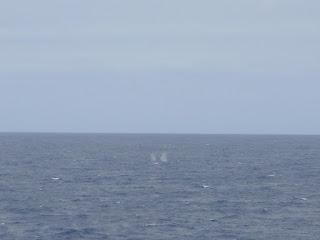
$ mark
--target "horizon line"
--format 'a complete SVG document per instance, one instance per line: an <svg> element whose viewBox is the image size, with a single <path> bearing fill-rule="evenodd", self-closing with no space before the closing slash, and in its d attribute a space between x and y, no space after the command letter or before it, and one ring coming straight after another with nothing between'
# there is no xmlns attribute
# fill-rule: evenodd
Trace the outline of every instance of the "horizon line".
<svg viewBox="0 0 320 240"><path fill-rule="evenodd" d="M100 135L230 135L261 136L320 136L320 134L318 133L311 134L309 133L226 133L212 133L190 132L104 132L77 131L22 131L0 131L0 134L71 134L75 134Z"/></svg>

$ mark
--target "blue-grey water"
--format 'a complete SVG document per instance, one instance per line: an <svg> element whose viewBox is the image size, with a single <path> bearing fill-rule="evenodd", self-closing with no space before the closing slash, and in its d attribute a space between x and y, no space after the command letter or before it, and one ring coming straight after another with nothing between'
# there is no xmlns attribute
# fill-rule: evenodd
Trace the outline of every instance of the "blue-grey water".
<svg viewBox="0 0 320 240"><path fill-rule="evenodd" d="M181 239L186 240L224 239L229 240L289 239L320 240L320 136L263 136L219 135L119 135L97 134L4 134L0 135L0 240L62 240L66 239L157 240Z"/></svg>

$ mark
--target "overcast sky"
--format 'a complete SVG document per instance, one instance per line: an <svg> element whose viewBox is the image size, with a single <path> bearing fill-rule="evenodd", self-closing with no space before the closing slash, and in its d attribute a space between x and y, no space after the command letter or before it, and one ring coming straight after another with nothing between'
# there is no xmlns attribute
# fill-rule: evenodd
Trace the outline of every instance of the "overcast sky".
<svg viewBox="0 0 320 240"><path fill-rule="evenodd" d="M63 132L180 133L261 133L320 134L320 0L299 1L293 0L136 0L56 0L52 1L40 0L19 1L12 0L1 3L0 14L0 131Z"/></svg>

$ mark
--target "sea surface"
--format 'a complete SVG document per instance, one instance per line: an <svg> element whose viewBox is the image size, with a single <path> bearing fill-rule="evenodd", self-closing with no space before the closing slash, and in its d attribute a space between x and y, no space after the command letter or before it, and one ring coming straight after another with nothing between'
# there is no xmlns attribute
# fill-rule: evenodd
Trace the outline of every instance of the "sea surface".
<svg viewBox="0 0 320 240"><path fill-rule="evenodd" d="M100 240L104 239L119 240L257 240L320 240L320 136L188 135L138 135L86 134L9 134L1 133L0 138L0 240Z"/></svg>

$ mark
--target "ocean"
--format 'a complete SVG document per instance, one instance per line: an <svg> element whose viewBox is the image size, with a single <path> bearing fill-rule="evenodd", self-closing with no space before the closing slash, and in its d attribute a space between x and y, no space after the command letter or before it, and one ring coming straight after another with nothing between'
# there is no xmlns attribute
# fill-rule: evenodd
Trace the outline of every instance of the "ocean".
<svg viewBox="0 0 320 240"><path fill-rule="evenodd" d="M250 240L320 240L320 136L232 135L207 135L71 134L61 134L1 133L0 138L0 240L100 240L104 239L119 240Z"/></svg>

